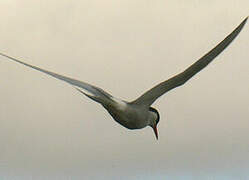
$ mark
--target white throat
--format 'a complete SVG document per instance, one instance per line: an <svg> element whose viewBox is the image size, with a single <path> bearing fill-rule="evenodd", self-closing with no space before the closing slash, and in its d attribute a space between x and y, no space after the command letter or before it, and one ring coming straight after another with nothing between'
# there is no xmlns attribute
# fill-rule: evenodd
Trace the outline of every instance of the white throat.
<svg viewBox="0 0 249 180"><path fill-rule="evenodd" d="M152 125L152 126L156 123L156 119L158 118L156 113L152 111L149 111L148 124L148 125Z"/></svg>

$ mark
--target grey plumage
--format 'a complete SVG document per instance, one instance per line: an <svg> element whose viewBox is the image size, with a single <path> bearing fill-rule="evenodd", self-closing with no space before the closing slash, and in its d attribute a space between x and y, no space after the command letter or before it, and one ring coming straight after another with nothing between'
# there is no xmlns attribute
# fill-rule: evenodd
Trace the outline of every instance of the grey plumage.
<svg viewBox="0 0 249 180"><path fill-rule="evenodd" d="M248 16L239 26L222 41L215 47L197 61L184 71L181 73L157 85L151 89L149 90L133 102L133 103L140 104L145 104L149 106L159 97L170 90L182 85L188 81L193 76L204 68L230 44L240 32L247 20Z"/></svg>
<svg viewBox="0 0 249 180"><path fill-rule="evenodd" d="M170 90L182 85L186 82L197 73L207 66L210 62L224 50L236 37L238 35L245 24L248 18L248 17L243 20L239 26L214 48L206 54L184 71L181 73L157 85L151 89L146 92L138 98L131 102L127 102L123 100L118 99L114 97L100 88L78 80L71 78L52 72L43 69L23 62L17 59L7 55L0 53L0 55L19 63L54 77L58 79L66 82L74 86L80 92L95 101L99 103L109 112L116 122L120 123L120 124L129 129L139 129L143 128L147 126L151 126L155 132L156 138L158 138L157 129L157 125L159 121L159 114L157 110L151 107L150 107L153 103L158 98Z"/></svg>

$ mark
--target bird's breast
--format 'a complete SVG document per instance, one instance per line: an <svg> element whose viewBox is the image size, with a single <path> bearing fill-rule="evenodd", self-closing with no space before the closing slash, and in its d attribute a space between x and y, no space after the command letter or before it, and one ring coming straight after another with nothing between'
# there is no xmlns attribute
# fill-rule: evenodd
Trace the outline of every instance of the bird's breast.
<svg viewBox="0 0 249 180"><path fill-rule="evenodd" d="M147 122L148 116L148 111L142 109L142 108L131 105L123 101L122 100L118 101L115 99L117 103L111 106L107 107L105 107L110 114L116 122L129 129L140 129L146 127L148 124L148 120Z"/></svg>

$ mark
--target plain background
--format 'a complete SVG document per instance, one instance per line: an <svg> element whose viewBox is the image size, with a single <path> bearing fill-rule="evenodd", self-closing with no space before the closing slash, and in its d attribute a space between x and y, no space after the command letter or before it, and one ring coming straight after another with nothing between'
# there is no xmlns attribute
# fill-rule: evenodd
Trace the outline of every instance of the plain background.
<svg viewBox="0 0 249 180"><path fill-rule="evenodd" d="M159 140L156 141L151 127L135 131L128 130L117 124L102 107L78 92L68 84L13 62L0 56L0 178L6 180L24 180L38 179L42 180L85 179L171 179L175 180L198 179L249 179L249 50L249 27L248 22L242 31L232 44L205 69L183 86L171 91L159 99L153 106L160 110L161 120L159 126ZM117 97L131 101L158 83L182 71L222 40L249 14L249 0L222 0L218 1L180 0L104 0L70 0L0 0L0 51L34 65L96 85Z"/></svg>

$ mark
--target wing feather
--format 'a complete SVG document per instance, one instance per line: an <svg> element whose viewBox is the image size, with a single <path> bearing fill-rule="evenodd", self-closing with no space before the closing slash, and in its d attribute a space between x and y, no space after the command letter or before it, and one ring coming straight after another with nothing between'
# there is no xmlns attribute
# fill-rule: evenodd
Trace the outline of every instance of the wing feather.
<svg viewBox="0 0 249 180"><path fill-rule="evenodd" d="M222 41L215 47L197 61L181 73L157 85L151 89L144 93L144 94L134 101L131 103L138 104L149 106L158 98L165 93L177 87L182 85L186 82L192 77L204 68L217 56L233 41L240 32L243 27L247 21L248 17L243 20L239 26Z"/></svg>
<svg viewBox="0 0 249 180"><path fill-rule="evenodd" d="M92 97L90 98L98 102L102 102L108 100L106 99L110 99L111 95L100 88L97 87L81 81L68 77L43 69L36 66L31 65L21 61L17 59L2 53L0 53L0 55L12 60L16 62L26 66L44 73L49 75L55 78L66 82L72 85L83 89L88 92L82 93L84 94L88 97ZM77 90L79 90L78 88ZM81 92L83 92L82 90Z"/></svg>

